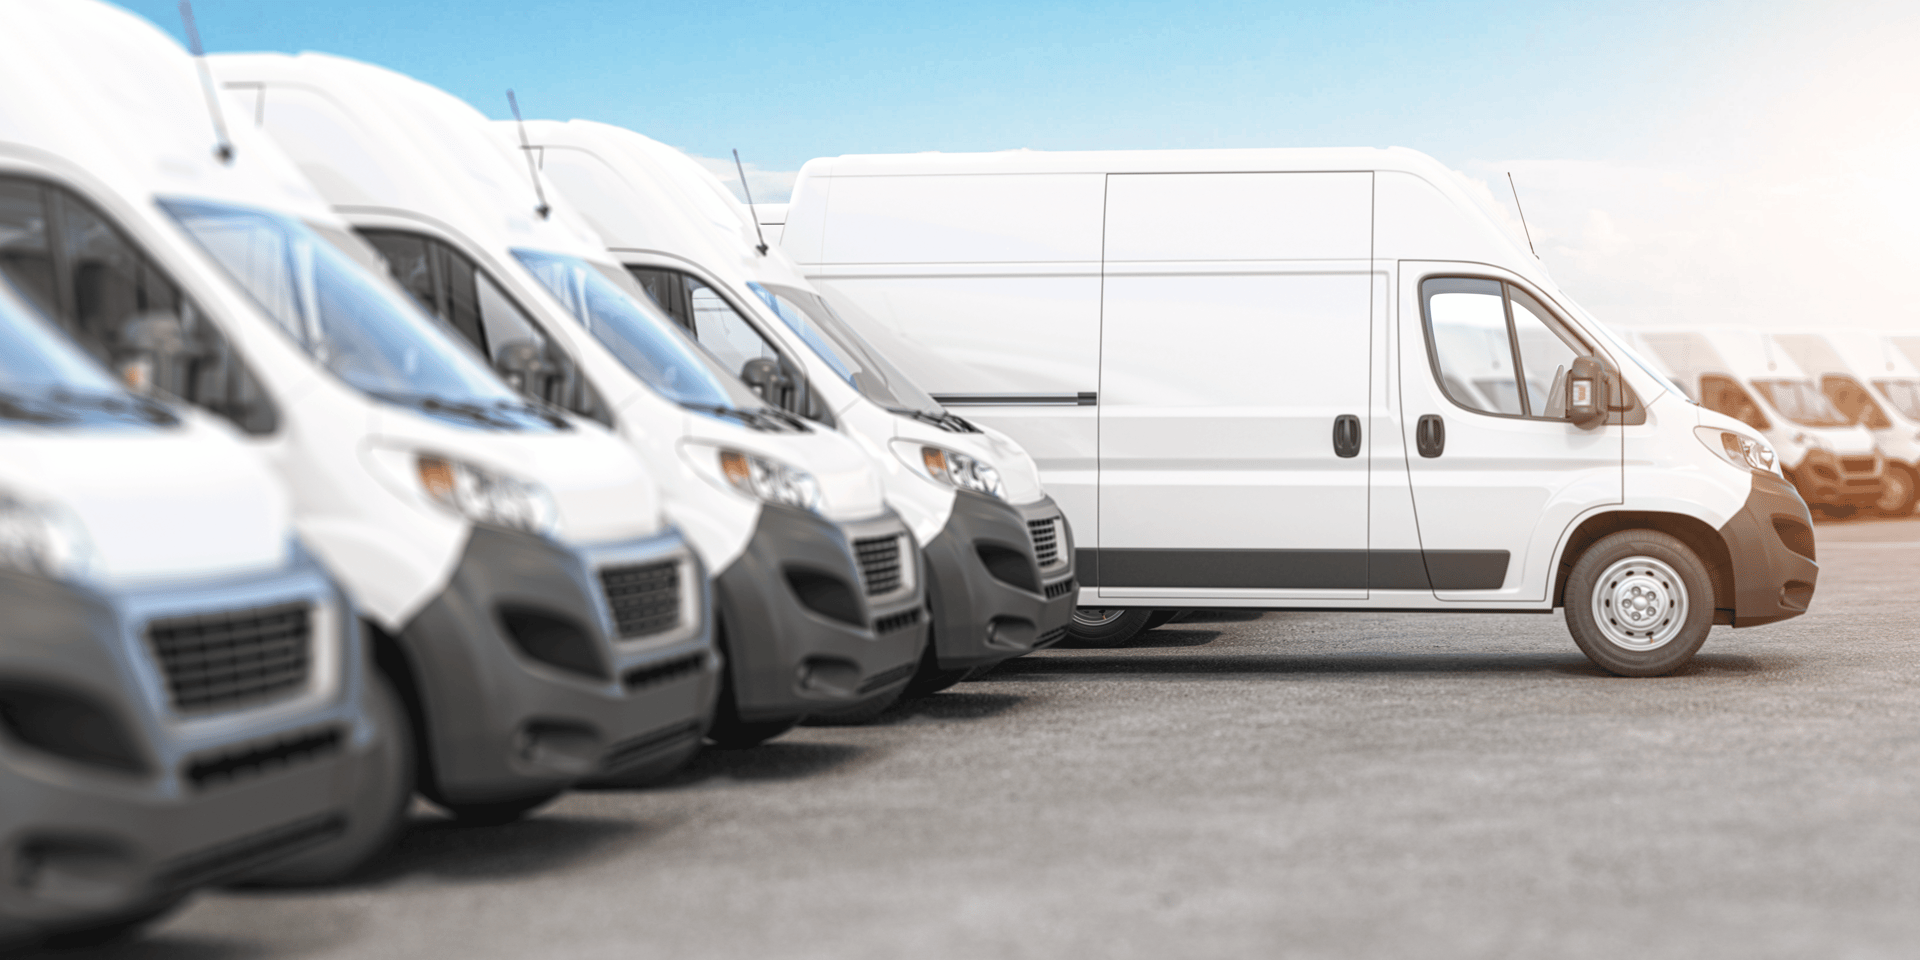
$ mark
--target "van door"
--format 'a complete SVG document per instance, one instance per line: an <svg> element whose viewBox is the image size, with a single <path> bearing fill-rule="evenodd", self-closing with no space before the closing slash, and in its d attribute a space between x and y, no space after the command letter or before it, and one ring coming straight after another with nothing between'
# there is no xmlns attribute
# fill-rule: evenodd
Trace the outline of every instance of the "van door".
<svg viewBox="0 0 1920 960"><path fill-rule="evenodd" d="M1619 413L1598 427L1583 428L1565 420L1564 380L1575 357L1603 353L1541 295L1510 276L1480 264L1403 261L1399 265L1401 377L1409 471L1423 555L1434 594L1443 601L1545 601L1553 579L1552 558L1559 540L1580 515L1595 507L1622 502L1624 434Z"/></svg>
<svg viewBox="0 0 1920 960"><path fill-rule="evenodd" d="M1082 561L1082 573L1106 597L1294 599L1367 597L1369 445L1362 434L1370 392L1371 172L1113 174L1108 177L1102 281L1097 568Z"/></svg>

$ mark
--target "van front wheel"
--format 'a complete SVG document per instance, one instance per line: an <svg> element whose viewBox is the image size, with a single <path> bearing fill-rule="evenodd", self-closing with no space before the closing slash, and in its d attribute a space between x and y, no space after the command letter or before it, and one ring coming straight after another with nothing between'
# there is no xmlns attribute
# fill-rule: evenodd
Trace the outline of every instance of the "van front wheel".
<svg viewBox="0 0 1920 960"><path fill-rule="evenodd" d="M1076 607L1066 630L1072 646L1094 648L1114 648L1123 646L1144 629L1154 612L1153 608L1107 608Z"/></svg>
<svg viewBox="0 0 1920 960"><path fill-rule="evenodd" d="M1593 545L1576 562L1568 580L1565 607L1566 622L1576 644L1597 665L1620 676L1647 677L1668 674L1686 664L1699 649L1711 627L1714 613L1714 598L1708 570L1696 553L1678 538L1653 530L1630 530L1609 535Z"/></svg>

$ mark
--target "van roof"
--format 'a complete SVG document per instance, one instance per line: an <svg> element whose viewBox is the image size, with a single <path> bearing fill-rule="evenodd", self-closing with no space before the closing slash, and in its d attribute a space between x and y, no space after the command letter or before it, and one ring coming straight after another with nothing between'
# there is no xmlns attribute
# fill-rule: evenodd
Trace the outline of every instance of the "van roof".
<svg viewBox="0 0 1920 960"><path fill-rule="evenodd" d="M467 103L435 87L390 70L350 59L309 52L293 56L278 54L221 55L209 58L217 76L231 93L260 99L244 103L249 118L292 106L297 90L311 97L298 116L303 127L283 129L281 136L302 136L306 142L292 149L301 167L335 209L404 214L437 222L479 244L503 248L530 247L603 261L609 259L597 234L540 178L550 212L545 220L537 214L539 199L526 158L493 134L490 120Z"/></svg>
<svg viewBox="0 0 1920 960"><path fill-rule="evenodd" d="M309 183L268 139L251 129L229 102L221 101L233 151L230 163L216 156L217 137L208 102L193 58L169 36L137 15L95 0L52 2L8 0L0 5L0 92L0 154L24 148L26 156L55 162L120 194L146 201L155 196L182 196L271 209L326 223L338 223Z"/></svg>
<svg viewBox="0 0 1920 960"><path fill-rule="evenodd" d="M927 175L966 173L1113 173L1179 171L1190 172L1298 172L1400 170L1427 175L1447 172L1445 167L1424 153L1406 148L1275 148L1168 150L1061 151L1016 150L970 153L855 154L810 160L802 171L817 176Z"/></svg>
<svg viewBox="0 0 1920 960"><path fill-rule="evenodd" d="M1639 337L1674 372L1684 378L1717 373L1743 379L1806 379L1807 374L1789 353L1773 340L1768 332L1749 328L1725 326L1684 329L1658 328L1635 328Z"/></svg>

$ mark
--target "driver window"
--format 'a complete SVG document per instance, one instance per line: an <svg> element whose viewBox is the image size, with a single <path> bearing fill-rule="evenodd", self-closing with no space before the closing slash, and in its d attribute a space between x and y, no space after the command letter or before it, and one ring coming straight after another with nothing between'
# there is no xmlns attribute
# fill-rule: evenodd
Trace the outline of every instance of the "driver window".
<svg viewBox="0 0 1920 960"><path fill-rule="evenodd" d="M694 336L729 369L738 373L743 371L747 362L758 357L778 362L780 354L737 311L705 283L688 276L685 280Z"/></svg>
<svg viewBox="0 0 1920 960"><path fill-rule="evenodd" d="M275 415L265 393L220 332L195 304L109 221L79 197L57 187L25 180L0 179L0 268L78 343L117 373L136 392L181 400L223 417L251 435L268 434L275 428Z"/></svg>
<svg viewBox="0 0 1920 960"><path fill-rule="evenodd" d="M1581 347L1545 308L1522 290L1508 286L1515 341L1518 348L1529 414L1538 417L1560 418L1565 416L1565 379L1575 359L1590 352Z"/></svg>
<svg viewBox="0 0 1920 960"><path fill-rule="evenodd" d="M1440 381L1450 398L1464 407L1488 413L1518 415L1522 413L1501 286L1498 281L1463 278L1437 278L1424 281L1422 286L1431 341Z"/></svg>

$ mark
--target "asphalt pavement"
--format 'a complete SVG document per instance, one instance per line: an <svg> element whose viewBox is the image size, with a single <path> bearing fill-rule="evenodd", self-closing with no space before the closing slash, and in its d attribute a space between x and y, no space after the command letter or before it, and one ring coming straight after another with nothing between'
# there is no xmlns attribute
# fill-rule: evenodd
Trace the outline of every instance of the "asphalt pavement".
<svg viewBox="0 0 1920 960"><path fill-rule="evenodd" d="M313 892L210 892L136 942L102 953L122 958L761 958L1234 957L1604 958L1911 957L1920 953L1920 521L1820 525L1821 577L1811 614L1754 630L1716 627L1693 666L1672 678L1629 680L1601 674L1577 652L1557 615L1216 614L1149 633L1127 649L1045 651L861 727L805 727L756 750L706 753L663 788L575 793L522 824L456 828L423 808L397 853L355 883Z"/></svg>

